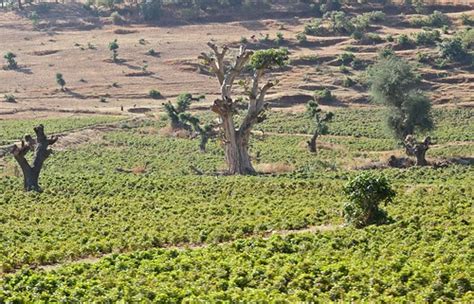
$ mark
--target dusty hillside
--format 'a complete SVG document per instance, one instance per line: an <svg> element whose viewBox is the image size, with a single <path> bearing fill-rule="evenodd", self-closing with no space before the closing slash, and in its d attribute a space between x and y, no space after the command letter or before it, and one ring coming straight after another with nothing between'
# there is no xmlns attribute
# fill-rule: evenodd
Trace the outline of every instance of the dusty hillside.
<svg viewBox="0 0 474 304"><path fill-rule="evenodd" d="M291 63L285 70L273 72L283 81L270 94L277 108L289 108L296 107L306 102L316 89L329 88L338 100L328 106L354 106L367 105L368 101L366 89L360 86L344 87L343 80L347 77L358 79L362 72L354 70L343 71L337 56L350 49L364 64L370 64L377 55L377 51L390 43L357 42L348 36L308 36L305 44L298 43L296 36L310 19L298 18L200 24L170 27L141 25L115 26L105 17L99 21L69 7L60 5L46 15L55 25L35 31L30 19L12 12L0 12L0 39L9 42L0 44L0 53L14 52L21 69L14 71L0 70L0 95L13 94L16 98L16 103L0 102L1 118L15 117L19 115L6 115L20 111L51 111L50 115L56 115L55 111L103 112L118 113L133 107L145 107L158 110L164 100L151 99L147 93L152 89L159 90L166 100L182 92L205 94L207 98L203 105L210 103L218 91L217 82L200 69L197 57L201 51L207 51L206 43L211 40L218 44L225 44L237 47L243 36L249 47L254 48L275 46L273 40L279 31L285 39L281 46L288 47L291 53ZM452 65L443 70L421 65L419 70L435 104L473 104L474 91L472 70ZM385 21L372 27L370 31L382 37L422 31L405 25L411 15L387 15ZM413 60L419 52L436 53L434 48L417 47L405 50L397 50L397 54ZM453 19L453 26L444 36L452 36L457 32L461 14L474 14L474 10L447 14ZM118 63L112 63L108 44L115 39L119 42ZM62 73L66 82L66 91L61 91L56 83L55 73ZM156 51L152 56L150 50Z"/></svg>

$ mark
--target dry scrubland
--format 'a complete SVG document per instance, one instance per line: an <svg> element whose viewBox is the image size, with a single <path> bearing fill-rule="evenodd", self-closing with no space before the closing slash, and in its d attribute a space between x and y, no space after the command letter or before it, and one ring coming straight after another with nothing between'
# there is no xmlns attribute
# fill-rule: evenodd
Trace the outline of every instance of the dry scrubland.
<svg viewBox="0 0 474 304"><path fill-rule="evenodd" d="M42 122L48 134L60 135L53 154L46 162L40 182L45 191L41 193L22 193L21 175L12 156L0 158L0 302L83 301L113 302L119 299L132 302L230 301L411 302L474 302L472 229L474 186L472 159L474 155L474 72L472 62L436 61L438 50L435 43L401 46L397 39L403 33L413 40L424 29L408 24L418 14L388 14L381 20L370 24L371 38L357 41L345 34L306 35L307 42L298 41L297 34L308 30L313 18L297 17L220 22L206 22L183 25L112 24L110 18L92 16L78 4L52 4L35 27L27 16L36 6L26 8L24 13L0 10L0 54L15 53L19 68L15 70L0 69L0 95L14 95L15 102L0 101L0 146L11 144ZM217 117L208 109L220 92L216 79L208 74L196 56L207 50L207 41L236 49L244 37L250 50L284 46L290 50L290 64L267 75L281 81L267 94L272 107L267 120L255 128L249 151L258 174L254 176L223 176L224 154L218 140L211 140L205 153L198 152L198 138L171 136L162 104L184 92L206 97L191 104L191 111L206 122ZM370 102L363 71L379 57L379 51L391 44L396 54L417 66L423 88L432 101L435 129L429 133L435 141L427 154L429 162L438 164L447 159L462 159L461 164L395 169L384 166L390 155L402 156L405 152L384 126L384 108ZM385 209L390 217L388 223L359 229L343 225L344 185L364 167L372 167L387 177L397 195ZM320 137L317 154L307 152L306 142L315 126L304 113L306 103L326 87L333 97L320 99L322 110L336 113L327 134ZM474 16L474 9L449 7L446 13L452 23L438 39L453 37L468 27L461 22L462 15ZM108 44L116 38L118 43L118 62L112 62ZM56 84L56 73L63 73L66 91ZM355 8L345 8L350 16L363 13ZM162 97L150 98L149 91L158 89ZM276 42L277 33L283 34L283 40Z"/></svg>

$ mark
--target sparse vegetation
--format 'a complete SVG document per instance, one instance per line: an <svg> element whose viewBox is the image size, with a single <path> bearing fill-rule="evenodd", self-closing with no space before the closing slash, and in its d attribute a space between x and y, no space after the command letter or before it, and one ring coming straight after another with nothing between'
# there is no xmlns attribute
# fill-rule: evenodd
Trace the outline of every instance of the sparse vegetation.
<svg viewBox="0 0 474 304"><path fill-rule="evenodd" d="M14 95L10 94L5 94L4 97L4 101L7 102L12 103L16 103L16 99Z"/></svg>
<svg viewBox="0 0 474 304"><path fill-rule="evenodd" d="M428 30L430 31L425 30L425 31L415 33L413 36L414 36L415 43L418 45L436 45L436 44L440 39L441 35L439 31L437 30Z"/></svg>
<svg viewBox="0 0 474 304"><path fill-rule="evenodd" d="M118 60L118 52L119 46L116 38L115 40L109 43L108 47L109 49L112 53L112 60L113 62L117 62Z"/></svg>
<svg viewBox="0 0 474 304"><path fill-rule="evenodd" d="M330 90L326 88L314 92L314 99L319 103L328 103L332 102L334 98Z"/></svg>
<svg viewBox="0 0 474 304"><path fill-rule="evenodd" d="M472 210L474 133L472 91L473 35L466 6L427 5L420 0L405 1L404 5L383 0L261 1L146 1L141 3L88 0L84 3L22 3L24 10L11 12L11 2L0 13L0 37L7 43L2 55L10 50L18 56L16 71L8 71L6 57L2 65L0 126L0 303L396 303L472 303ZM120 37L120 54L103 44ZM61 71L68 80L62 84L52 82L55 71ZM130 25L126 27L110 24L118 15ZM31 33L31 11L41 20ZM414 18L437 26L409 25ZM195 58L206 41L210 49ZM442 26L434 19L452 18ZM24 136L37 127L37 137ZM60 138L45 136L44 129ZM441 12L429 15L433 6Z"/></svg>
<svg viewBox="0 0 474 304"><path fill-rule="evenodd" d="M125 19L117 12L113 12L110 17L111 17L112 23L116 25L121 25L125 23Z"/></svg>
<svg viewBox="0 0 474 304"><path fill-rule="evenodd" d="M435 27L440 28L444 26L448 26L452 23L451 22L450 18L446 15L439 11L434 11L433 13L427 16L421 17L416 17L411 19L410 22L411 25L417 27Z"/></svg>
<svg viewBox="0 0 474 304"><path fill-rule="evenodd" d="M154 99L159 99L163 97L160 91L153 89L149 91L149 96Z"/></svg>
<svg viewBox="0 0 474 304"><path fill-rule="evenodd" d="M455 38L451 39L446 39L438 45L439 53L442 58L454 61L467 61L468 58L471 57L465 48L461 39L459 38Z"/></svg>
<svg viewBox="0 0 474 304"><path fill-rule="evenodd" d="M7 52L4 56L7 62L7 64L6 68L12 70L14 70L18 68L18 65L15 58L16 58L16 56L15 54L11 52Z"/></svg>
<svg viewBox="0 0 474 304"><path fill-rule="evenodd" d="M61 90L61 91L65 91L65 88L66 82L63 77L63 74L61 73L56 73L56 83L60 86Z"/></svg>
<svg viewBox="0 0 474 304"><path fill-rule="evenodd" d="M298 33L296 34L296 38L298 42L298 43L303 44L307 42L307 36L303 33Z"/></svg>

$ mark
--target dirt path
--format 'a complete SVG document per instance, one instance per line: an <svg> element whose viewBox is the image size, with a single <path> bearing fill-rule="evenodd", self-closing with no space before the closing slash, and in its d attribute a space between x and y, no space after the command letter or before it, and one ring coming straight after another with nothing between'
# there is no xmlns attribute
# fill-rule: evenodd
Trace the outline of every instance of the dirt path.
<svg viewBox="0 0 474 304"><path fill-rule="evenodd" d="M275 235L284 236L292 234L296 234L311 233L333 231L343 228L343 225L336 225L329 224L325 225L312 226L305 228L301 229L287 230L281 230L269 231L262 234L254 234L245 238L248 239L260 236L265 240L266 240ZM99 262L102 258L112 255L110 254L106 254L99 256L90 256L68 261L50 265L46 265L38 266L38 269L48 272L53 271L64 266L73 264L86 263L93 264ZM160 248L164 249L187 250L193 250L206 248L215 245L214 243L208 244L194 244L166 245ZM232 240L216 244L219 246L228 245L236 240ZM121 254L125 254L130 252L120 252Z"/></svg>

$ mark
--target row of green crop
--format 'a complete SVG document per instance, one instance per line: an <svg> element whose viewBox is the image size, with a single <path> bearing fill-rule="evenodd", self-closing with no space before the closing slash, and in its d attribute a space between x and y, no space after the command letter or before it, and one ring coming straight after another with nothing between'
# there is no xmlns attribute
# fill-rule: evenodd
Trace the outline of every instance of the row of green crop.
<svg viewBox="0 0 474 304"><path fill-rule="evenodd" d="M93 264L84 263L61 267L48 273L25 269L14 275L9 275L0 280L0 302L16 301L21 302L43 301L48 302L115 302L121 300L127 302L171 303L205 301L256 301L269 302L280 301L289 302L306 301L323 303L334 302L449 302L453 301L467 303L474 301L472 281L474 270L471 250L474 241L469 224L472 213L473 184L448 182L444 184L407 186L403 195L387 208L393 220L391 224L359 230L346 227L330 232L273 237L267 241L257 238L236 241L230 244L190 250L162 249L108 256Z"/></svg>
<svg viewBox="0 0 474 304"><path fill-rule="evenodd" d="M54 133L63 132L98 124L114 122L125 119L123 117L113 116L89 116L85 117L75 117L53 118L36 119L14 120L0 120L0 145L9 143L13 141L21 139L26 134L34 134L33 128L39 124L45 125L46 130L49 134Z"/></svg>
<svg viewBox="0 0 474 304"><path fill-rule="evenodd" d="M384 139L391 139L392 137L384 122L386 110L382 109L366 108L368 109L344 109L335 111L334 119L329 125L329 134L332 135L375 138ZM442 143L453 141L474 141L474 125L471 123L474 118L474 110L467 108L460 108L458 109L433 109L433 116L435 124L435 129L428 134L437 142ZM268 120L256 128L269 132L288 133L303 133L307 134L313 132L312 122L302 113L295 113L295 114L279 112L268 115Z"/></svg>
<svg viewBox="0 0 474 304"><path fill-rule="evenodd" d="M222 147L216 142L210 143L207 153L198 153L197 140L162 137L155 132L166 123L147 121L138 127L130 129L126 123L124 129L105 134L103 142L53 154L46 163L41 180L45 192L39 195L21 193L21 179L17 177L3 177L0 181L0 203L3 211L0 217L0 238L3 246L0 250L0 265L5 272L23 264L43 264L86 255L107 253L116 250L144 249L169 243L194 242L217 242L271 229L301 228L307 225L342 221L339 215L342 199L340 189L349 172L342 170L347 164L357 165L356 158L378 157L371 151L394 148L386 138L324 137L320 152L316 155L306 151L304 136L278 135L252 137L251 150L255 165L281 163L292 166L293 170L278 177L267 176L239 178L212 176L224 167ZM387 174L404 183L436 183L437 179L450 179L454 177L465 183L472 172L469 168L456 166L439 172L428 169L409 171L389 170ZM437 156L472 153L472 145L432 149ZM194 165L208 175L201 177L195 176L189 165ZM121 172L136 169L137 174ZM260 189L257 196L253 190ZM10 157L7 162L15 163Z"/></svg>

